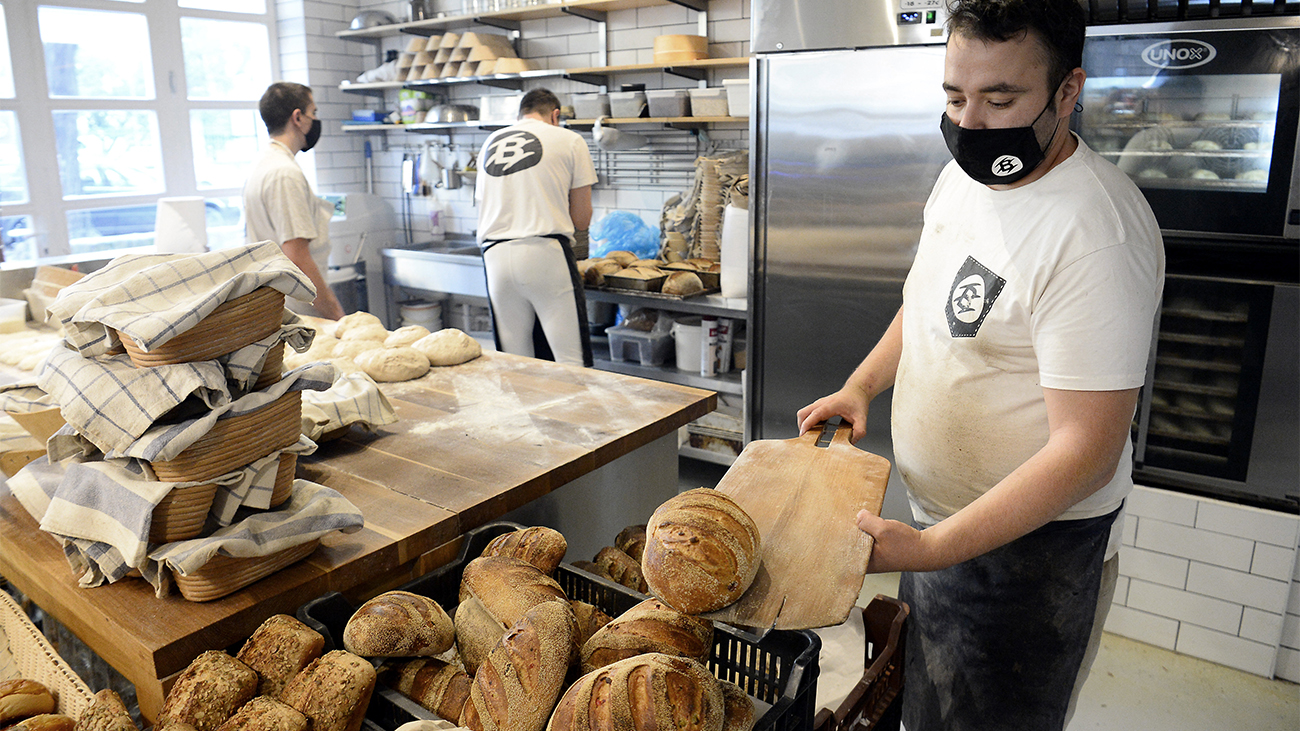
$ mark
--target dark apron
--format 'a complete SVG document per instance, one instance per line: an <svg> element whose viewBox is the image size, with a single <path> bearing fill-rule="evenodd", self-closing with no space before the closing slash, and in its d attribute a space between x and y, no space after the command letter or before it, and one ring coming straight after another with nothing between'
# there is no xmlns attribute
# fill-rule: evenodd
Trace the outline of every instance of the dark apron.
<svg viewBox="0 0 1300 731"><path fill-rule="evenodd" d="M576 267L576 261L567 237L561 234L545 234L542 238L551 238L560 242L565 256L574 290L575 305L579 324L584 367L593 367L594 361L586 304L584 282ZM534 357L541 360L555 361L554 356L539 319L534 318L533 330ZM489 313L493 319L493 335L496 348L500 351L502 347L491 305L491 296L489 291ZM483 251L506 241L502 240L491 240L484 242Z"/></svg>
<svg viewBox="0 0 1300 731"><path fill-rule="evenodd" d="M1086 649L1094 620L1108 538L1118 511L1098 518L1052 522L994 551L941 571L901 574L899 598L910 605L905 661L903 723L907 731L1056 731L1064 727L1067 709Z"/></svg>

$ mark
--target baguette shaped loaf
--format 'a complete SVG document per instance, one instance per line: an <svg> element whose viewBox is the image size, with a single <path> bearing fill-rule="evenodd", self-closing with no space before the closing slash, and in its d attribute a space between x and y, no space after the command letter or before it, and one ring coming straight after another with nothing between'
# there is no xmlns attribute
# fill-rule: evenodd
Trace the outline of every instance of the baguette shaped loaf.
<svg viewBox="0 0 1300 731"><path fill-rule="evenodd" d="M626 526L615 538L615 546L635 560L639 566L646 543L646 524Z"/></svg>
<svg viewBox="0 0 1300 731"><path fill-rule="evenodd" d="M389 591L371 599L358 608L346 624L343 634L344 648L350 652L364 657L429 657L439 655L454 644L455 632L452 620L439 604L430 598L404 591Z"/></svg>
<svg viewBox="0 0 1300 731"><path fill-rule="evenodd" d="M181 674L167 694L156 723L159 728L175 722L188 723L199 731L214 731L240 707L255 695L258 684L258 675L253 669L223 651L211 650L199 654Z"/></svg>
<svg viewBox="0 0 1300 731"><path fill-rule="evenodd" d="M648 599L629 609L598 631L583 645L581 653L581 669L584 674L626 658L650 652L688 657L700 662L706 661L712 649L713 641L713 624L711 620L682 613L656 599Z"/></svg>
<svg viewBox="0 0 1300 731"><path fill-rule="evenodd" d="M48 713L27 717L15 724L6 727L5 731L74 731L76 723L72 717L62 714Z"/></svg>
<svg viewBox="0 0 1300 731"><path fill-rule="evenodd" d="M304 714L282 702L268 696L262 695L254 698L237 710L235 714L220 727L219 731L308 731L309 721Z"/></svg>
<svg viewBox="0 0 1300 731"><path fill-rule="evenodd" d="M718 683L724 698L724 726L723 731L752 731L756 720L755 710L752 699L736 684L720 679Z"/></svg>
<svg viewBox="0 0 1300 731"><path fill-rule="evenodd" d="M49 689L40 682L20 678L0 682L0 726L8 725L24 718L53 712L55 708L55 700Z"/></svg>
<svg viewBox="0 0 1300 731"><path fill-rule="evenodd" d="M410 698L426 709L449 721L456 722L460 717L469 696L472 679L467 673L455 666L434 658L418 658L384 665L379 672L379 681Z"/></svg>
<svg viewBox="0 0 1300 731"><path fill-rule="evenodd" d="M724 700L716 679L699 663L688 658L649 653L625 659L584 675L568 689L558 704L547 727L548 731L631 731L635 729L669 729L675 731L722 731Z"/></svg>
<svg viewBox="0 0 1300 731"><path fill-rule="evenodd" d="M336 650L324 654L292 679L282 692L280 700L308 717L312 731L359 731L376 682L376 673L372 664L363 658L343 650Z"/></svg>
<svg viewBox="0 0 1300 731"><path fill-rule="evenodd" d="M91 704L84 709L76 721L76 731L139 731L128 710L118 694L113 689L103 689L96 693Z"/></svg>
<svg viewBox="0 0 1300 731"><path fill-rule="evenodd" d="M561 693L568 668L575 629L574 617L568 602L542 602L531 609L521 618L492 650L476 674L459 724L475 731L542 731Z"/></svg>
<svg viewBox="0 0 1300 731"><path fill-rule="evenodd" d="M266 619L241 647L236 658L256 671L259 679L257 694L277 698L285 686L296 674L321 655L324 644L324 636L288 614L276 614Z"/></svg>
<svg viewBox="0 0 1300 731"><path fill-rule="evenodd" d="M493 539L484 549L482 556L511 556L525 561L535 566L545 574L552 576L567 551L567 541L560 532L546 526L534 526L501 535Z"/></svg>
<svg viewBox="0 0 1300 731"><path fill-rule="evenodd" d="M650 592L682 612L696 614L712 611L736 601L752 583L761 561L761 542L758 530L752 519L730 497L713 489L697 488L680 494L664 502L652 515L647 526L647 542L642 561L642 567Z"/></svg>
<svg viewBox="0 0 1300 731"><path fill-rule="evenodd" d="M468 563L463 571L455 622L457 647L467 672L473 674L497 642L530 609L541 602L559 600L567 603L567 598L558 583L528 562L509 556L481 556Z"/></svg>
<svg viewBox="0 0 1300 731"><path fill-rule="evenodd" d="M643 593L648 592L648 586L643 574L641 566L633 559L624 552L613 546L606 546L601 549L594 558L594 563L602 569L616 582L634 590Z"/></svg>

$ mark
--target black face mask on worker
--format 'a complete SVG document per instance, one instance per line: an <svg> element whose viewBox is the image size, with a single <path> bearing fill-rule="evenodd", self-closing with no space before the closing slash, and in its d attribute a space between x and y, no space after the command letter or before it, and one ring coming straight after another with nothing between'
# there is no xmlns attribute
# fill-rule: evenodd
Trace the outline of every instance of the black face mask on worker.
<svg viewBox="0 0 1300 731"><path fill-rule="evenodd" d="M957 163L971 178L984 185L1001 185L1014 183L1026 177L1045 160L1044 150L1051 145L1056 129L1045 145L1040 147L1033 127L1052 106L1051 100L1028 127L966 129L953 122L946 113L942 114L940 127L948 148Z"/></svg>
<svg viewBox="0 0 1300 731"><path fill-rule="evenodd" d="M305 152L313 148L321 136L322 130L322 121L318 118L313 120L311 127L305 136L305 143L301 151Z"/></svg>

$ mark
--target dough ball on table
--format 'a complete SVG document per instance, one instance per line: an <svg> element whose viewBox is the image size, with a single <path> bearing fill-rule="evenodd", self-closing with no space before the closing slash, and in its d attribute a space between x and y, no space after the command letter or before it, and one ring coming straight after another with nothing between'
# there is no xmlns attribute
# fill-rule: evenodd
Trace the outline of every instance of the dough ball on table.
<svg viewBox="0 0 1300 731"><path fill-rule="evenodd" d="M332 357L328 361L335 366L336 376L348 373L362 373L364 372L356 363L352 357Z"/></svg>
<svg viewBox="0 0 1300 731"><path fill-rule="evenodd" d="M642 560L642 570L650 592L681 612L695 614L713 611L736 601L752 583L760 563L762 550L759 532L751 517L728 496L713 489L699 488L678 495L662 503L652 515L647 526L647 541Z"/></svg>
<svg viewBox="0 0 1300 731"><path fill-rule="evenodd" d="M447 366L458 365L478 357L482 354L482 348L476 340L464 332L454 328L447 328L423 337L411 346L424 355L432 366Z"/></svg>
<svg viewBox="0 0 1300 731"><path fill-rule="evenodd" d="M366 351L355 357L356 364L366 373L377 382L395 382L411 380L424 375L430 368L429 360L422 352L410 347L386 348L382 347Z"/></svg>
<svg viewBox="0 0 1300 731"><path fill-rule="evenodd" d="M382 321L376 316L370 313L358 311L344 316L336 322L333 333L334 337L341 338L345 335L347 331L355 327L365 325L374 325L383 327Z"/></svg>
<svg viewBox="0 0 1300 731"><path fill-rule="evenodd" d="M387 340L390 334L388 330L381 325L377 324L366 324L350 328L339 339L344 342L358 340L376 340L382 343Z"/></svg>
<svg viewBox="0 0 1300 731"><path fill-rule="evenodd" d="M331 358L355 358L365 352L375 349L383 348L383 340L340 340L331 353Z"/></svg>
<svg viewBox="0 0 1300 731"><path fill-rule="evenodd" d="M391 348L408 346L431 333L428 329L419 325L404 326L390 333L384 342L384 347Z"/></svg>

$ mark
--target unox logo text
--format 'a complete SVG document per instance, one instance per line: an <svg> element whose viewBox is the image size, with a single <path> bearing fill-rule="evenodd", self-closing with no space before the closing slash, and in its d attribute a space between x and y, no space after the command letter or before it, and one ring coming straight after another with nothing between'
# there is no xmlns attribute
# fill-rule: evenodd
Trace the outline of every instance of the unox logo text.
<svg viewBox="0 0 1300 731"><path fill-rule="evenodd" d="M1159 68L1170 68L1183 69L1197 67L1208 63L1216 57L1217 53L1216 49L1208 43L1196 40L1164 40L1146 47L1141 54L1142 60L1149 65Z"/></svg>

